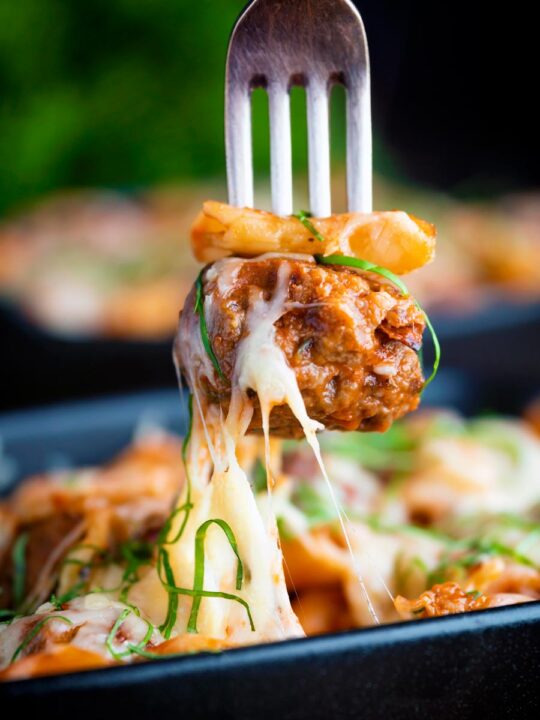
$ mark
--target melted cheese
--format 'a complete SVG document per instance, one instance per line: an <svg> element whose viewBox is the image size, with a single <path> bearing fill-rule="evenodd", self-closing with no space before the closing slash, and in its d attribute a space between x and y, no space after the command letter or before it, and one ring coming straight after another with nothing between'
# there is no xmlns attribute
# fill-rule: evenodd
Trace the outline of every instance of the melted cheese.
<svg viewBox="0 0 540 720"><path fill-rule="evenodd" d="M204 590L236 594L249 604L256 631L251 630L245 608L237 602L222 598L202 598L197 619L197 630L203 635L236 643L268 641L304 634L291 607L283 572L283 561L270 491L271 483L269 417L274 406L287 404L300 424L319 464L338 514L345 540L370 616L377 623L377 616L368 596L347 533L343 513L336 500L321 455L316 432L325 428L309 417L293 371L276 341L275 324L287 310L288 288L291 268L285 257L279 268L276 287L270 300L265 300L262 291L252 296L245 322L246 333L238 345L231 383L231 396L227 416L223 417L217 406L207 404L200 388L200 378L204 376L215 380L215 370L210 364L200 338L199 319L194 312L184 319L176 348L188 373L188 381L194 397L192 434L187 471L192 481L192 509L182 537L168 549L176 584L180 587L193 588L195 568L195 539L198 528L209 519L224 520L233 531L244 568L244 584L239 592L235 587L237 560L222 529L216 525L209 527L205 542ZM239 462L238 446L249 426L254 411L247 390L256 392L260 404L265 442L267 476L269 480L268 502L257 505L249 482ZM130 598L157 623L163 621L166 611L165 594L155 573L150 574L130 592ZM230 258L217 263L208 270L207 279L216 281L221 295L226 296L234 286L239 268L245 260ZM179 634L186 631L193 601L191 597L180 596L175 629ZM203 309L211 337L215 319L215 309L211 298L205 297ZM175 534L183 518L179 517L170 534ZM156 604L156 596L161 593L161 601Z"/></svg>
<svg viewBox="0 0 540 720"><path fill-rule="evenodd" d="M43 645L42 650L46 651L57 643L68 643L75 647L101 655L108 660L113 659L106 645L106 641L112 627L122 612L129 608L124 604L111 599L107 594L94 593L71 600L64 609L58 611L49 603L42 605L34 615L18 618L0 629L0 670L8 665L18 647L35 625L46 617L50 617L46 624L46 631L40 635L40 641ZM122 632L117 634L114 640L114 649L119 653L125 652L130 644L136 645L142 641L148 630L148 623L132 611L122 622ZM149 641L152 645L162 643L163 639L158 630L154 629ZM126 653L125 662L131 662L134 657ZM71 624L55 619L57 617L67 618Z"/></svg>

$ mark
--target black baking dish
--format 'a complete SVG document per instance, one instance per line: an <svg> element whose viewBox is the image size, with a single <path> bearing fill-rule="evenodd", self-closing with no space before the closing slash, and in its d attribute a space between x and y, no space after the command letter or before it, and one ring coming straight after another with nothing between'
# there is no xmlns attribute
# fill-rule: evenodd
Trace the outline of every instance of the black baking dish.
<svg viewBox="0 0 540 720"><path fill-rule="evenodd" d="M540 706L540 602L430 620L418 621L314 638L232 650L216 654L205 653L130 666L0 684L0 706L4 717L15 710L20 717L32 712L53 716L84 718L111 717L147 718L165 712L181 717L250 720L318 720L389 718L520 718L537 717ZM0 433L4 450L3 467L10 468L14 479L58 463L85 464L104 461L128 442L136 424L157 424L183 431L185 416L176 391L113 398L0 416ZM433 388L431 402L450 404L474 411L480 408L470 404L480 383L443 373ZM490 400L482 397L476 404Z"/></svg>
<svg viewBox="0 0 540 720"><path fill-rule="evenodd" d="M347 717L362 720L381 718L392 720L435 717L439 720L537 717L540 700L538 669L540 662L540 602L422 621L223 652L167 659L146 664L7 683L0 688L0 703L4 713L16 711L20 718L35 712L38 716L86 719L121 717L134 719L164 716L205 720L340 720Z"/></svg>

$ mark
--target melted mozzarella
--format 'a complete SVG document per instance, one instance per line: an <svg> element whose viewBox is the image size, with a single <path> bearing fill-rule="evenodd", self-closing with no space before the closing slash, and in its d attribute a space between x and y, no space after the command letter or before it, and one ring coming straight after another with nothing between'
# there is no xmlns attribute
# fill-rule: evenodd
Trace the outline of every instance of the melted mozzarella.
<svg viewBox="0 0 540 720"><path fill-rule="evenodd" d="M195 568L195 540L197 531L207 520L218 519L226 522L233 531L244 568L244 582L241 591L235 588L237 559L223 530L218 525L210 525L206 536L204 590L235 594L249 604L256 631L251 630L245 608L235 600L203 597L197 618L197 629L201 634L235 643L270 641L304 634L291 607L283 572L283 561L270 491L267 503L257 505L247 477L238 460L238 445L247 431L254 410L247 391L255 391L260 405L265 440L267 476L271 485L269 417L274 406L287 404L300 424L315 454L335 505L348 548L370 614L376 622L377 617L369 599L346 530L344 516L338 505L322 460L316 434L323 426L309 417L294 373L276 340L275 324L286 311L290 270L290 264L284 259L280 266L275 290L270 300L265 300L262 291L252 297L245 321L246 333L238 345L232 379L231 395L227 417L223 418L216 406L208 405L200 391L200 377L216 378L200 339L199 320L195 313L184 319L181 336L177 340L177 349L188 372L189 385L194 396L192 436L187 471L192 481L193 508L182 536L168 551L177 587L193 588ZM154 622L162 622L166 612L165 591L161 590L161 602L155 603L160 590L156 573L150 574L130 592L130 598L146 612L154 615ZM217 281L220 294L224 297L233 289L241 264L250 261L230 258L217 263L207 271L209 279ZM186 631L193 601L191 597L180 595L175 629L179 634ZM210 297L204 300L203 312L211 335L215 320L215 308ZM175 533L183 519L179 516L170 534Z"/></svg>
<svg viewBox="0 0 540 720"><path fill-rule="evenodd" d="M17 649L36 625L46 617L52 617L46 623L40 637L40 642L44 644L43 651L58 643L67 643L76 647L104 656L109 660L113 659L106 644L109 633L122 612L129 608L124 604L113 600L106 594L94 593L70 601L65 609L58 611L49 603L42 605L34 615L16 619L0 631L0 669L4 669L10 662ZM129 644L137 645L144 639L148 629L148 623L132 611L122 623L121 630L112 641L114 649L119 653L126 651ZM158 630L154 629L149 641L153 645L158 644L164 640ZM125 661L131 661L134 657L126 654ZM71 624L56 618L66 618ZM27 647L31 650L31 644Z"/></svg>

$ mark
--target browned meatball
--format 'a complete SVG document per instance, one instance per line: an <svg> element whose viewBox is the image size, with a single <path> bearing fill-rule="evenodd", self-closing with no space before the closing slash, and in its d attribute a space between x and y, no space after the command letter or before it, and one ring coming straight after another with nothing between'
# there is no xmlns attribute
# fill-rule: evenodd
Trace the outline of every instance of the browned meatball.
<svg viewBox="0 0 540 720"><path fill-rule="evenodd" d="M412 299L404 296L390 283L375 274L361 274L349 268L324 266L292 256L286 259L282 257L262 257L252 260L226 259L207 267L203 273L204 307L210 342L224 376L219 378L208 362L198 362L190 349L194 346L189 334L200 333L195 307L196 289L192 289L181 316L177 346L179 365L189 377L188 367L197 374L199 384L209 403L228 407L234 368L240 343L249 332L249 316L255 297L271 302L276 291L279 271L286 263L287 271L282 313L275 323L275 341L293 370L309 416L329 429L346 430L385 430L394 420L417 407L423 382L422 372L416 350L420 349L425 318ZM301 428L288 406L280 404L271 411L270 428L272 435L297 438L302 434ZM249 431L261 431L261 413L258 401L253 392L255 410Z"/></svg>

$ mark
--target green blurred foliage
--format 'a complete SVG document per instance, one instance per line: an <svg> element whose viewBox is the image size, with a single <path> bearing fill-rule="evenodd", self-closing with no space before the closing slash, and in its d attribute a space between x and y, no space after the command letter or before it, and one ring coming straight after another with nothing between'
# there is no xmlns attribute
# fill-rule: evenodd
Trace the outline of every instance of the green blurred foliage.
<svg viewBox="0 0 540 720"><path fill-rule="evenodd" d="M242 0L16 0L0 2L0 210L56 187L98 184L130 187L174 179L215 175L224 172L223 135L223 69L229 31L243 4Z"/></svg>
<svg viewBox="0 0 540 720"><path fill-rule="evenodd" d="M55 188L95 185L134 188L159 182L224 176L223 107L224 62L230 29L244 5L244 0L4 0L0 5L0 212ZM260 173L268 172L268 125L264 98L254 102L254 163ZM306 156L305 110L301 96L293 98L294 167L305 168ZM336 112L343 116L343 101Z"/></svg>

